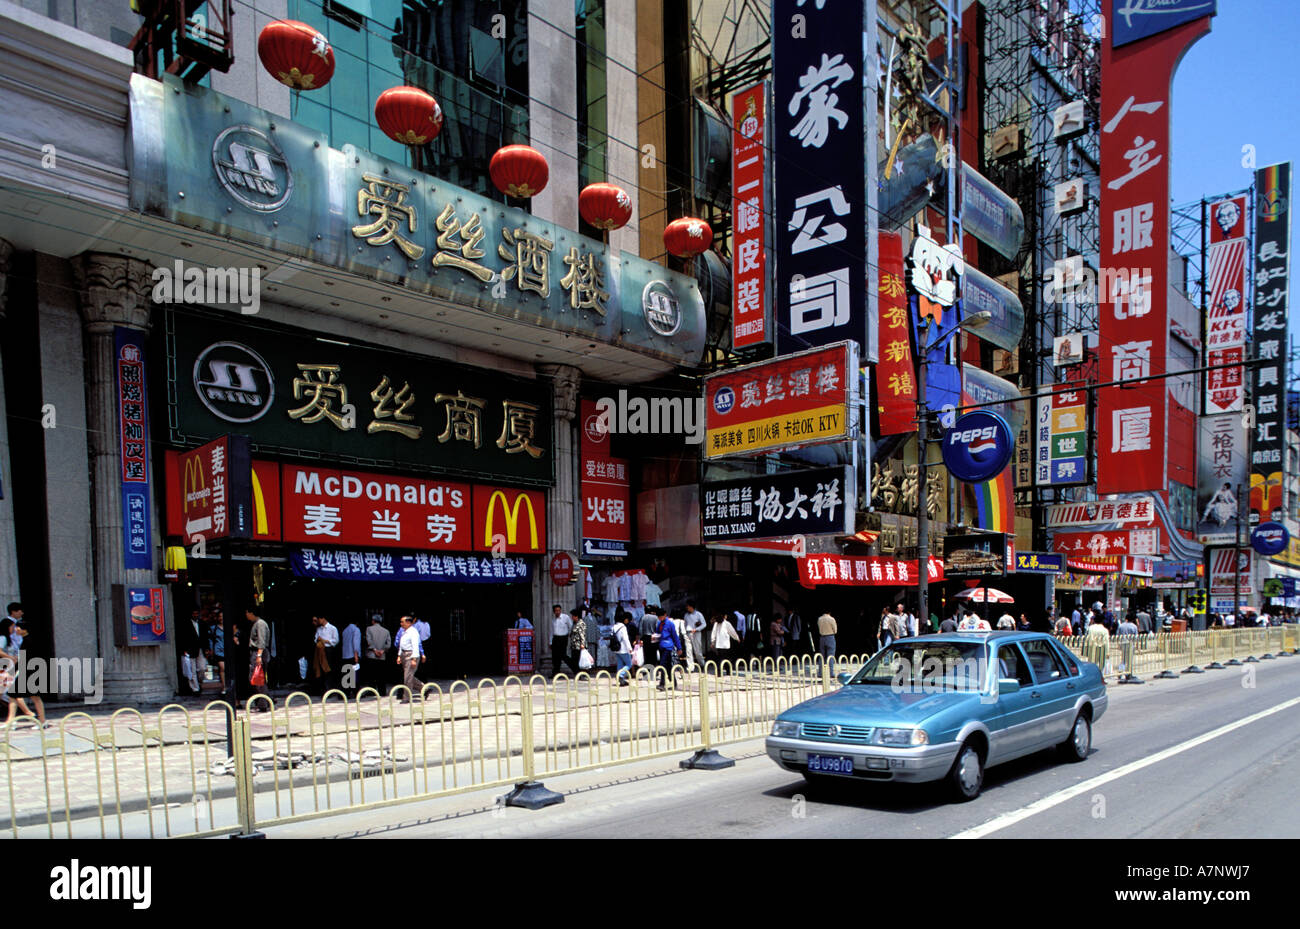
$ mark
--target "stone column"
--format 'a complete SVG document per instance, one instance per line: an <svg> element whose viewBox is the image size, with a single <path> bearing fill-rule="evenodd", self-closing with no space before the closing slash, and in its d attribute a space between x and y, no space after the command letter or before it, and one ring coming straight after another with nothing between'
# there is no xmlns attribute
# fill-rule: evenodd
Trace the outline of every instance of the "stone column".
<svg viewBox="0 0 1300 929"><path fill-rule="evenodd" d="M549 574L550 559L562 550L576 558L579 554L580 506L579 462L575 428L578 410L578 393L581 373L578 368L566 365L542 365L537 367L541 374L552 379L552 401L554 414L553 451L556 483L548 496L547 513L547 552L539 567L539 576L534 585L534 611L536 636L535 649L539 670L542 654L549 655L552 623L552 604L559 603L568 612L581 596L580 588L575 586L559 587L552 583ZM556 656L551 656L553 669Z"/></svg>
<svg viewBox="0 0 1300 929"><path fill-rule="evenodd" d="M0 501L0 610L10 601L20 599L20 594L16 550L16 538L12 500L14 489L7 424L7 412L3 382L3 368L0 360L0 484L3 488L4 497ZM0 333L2 333L6 317L7 278L14 249L8 241L0 239Z"/></svg>
<svg viewBox="0 0 1300 929"><path fill-rule="evenodd" d="M174 695L174 649L170 646L117 648L113 628L113 584L147 586L158 584L156 545L158 528L154 521L155 564L151 570L126 570L124 566L123 517L120 490L121 469L114 342L114 329L119 326L148 332L150 321L151 265L125 256L87 252L72 259L86 337L86 384L90 469L92 480L92 530L97 624L101 655L104 661L103 692L105 701L130 704L166 702ZM150 482L149 514L154 515L153 499L162 476L155 474ZM157 435L157 423L150 422L151 439ZM173 621L168 635L175 635Z"/></svg>

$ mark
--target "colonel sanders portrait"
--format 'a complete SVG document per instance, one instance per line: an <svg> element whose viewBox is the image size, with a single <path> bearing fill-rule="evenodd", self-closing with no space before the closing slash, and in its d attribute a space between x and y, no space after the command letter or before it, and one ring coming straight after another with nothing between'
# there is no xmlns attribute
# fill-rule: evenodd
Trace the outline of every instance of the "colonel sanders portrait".
<svg viewBox="0 0 1300 929"><path fill-rule="evenodd" d="M1241 303L1242 298L1240 292L1235 289L1230 289L1225 291L1218 306L1230 313L1235 311Z"/></svg>
<svg viewBox="0 0 1300 929"><path fill-rule="evenodd" d="M1215 217L1216 222L1225 236L1230 234L1237 225L1241 217L1240 210L1236 201L1229 199L1216 204Z"/></svg>

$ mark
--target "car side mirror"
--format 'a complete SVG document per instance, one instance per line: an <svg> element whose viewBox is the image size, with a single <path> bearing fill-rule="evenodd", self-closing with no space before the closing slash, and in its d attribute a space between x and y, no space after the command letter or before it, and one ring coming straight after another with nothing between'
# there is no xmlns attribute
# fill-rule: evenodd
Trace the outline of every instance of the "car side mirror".
<svg viewBox="0 0 1300 929"><path fill-rule="evenodd" d="M842 685L847 685L851 679L853 675L847 672L841 672L836 675L837 681Z"/></svg>
<svg viewBox="0 0 1300 929"><path fill-rule="evenodd" d="M998 680L998 691L999 695L1018 693L1021 689L1018 679L1004 678Z"/></svg>

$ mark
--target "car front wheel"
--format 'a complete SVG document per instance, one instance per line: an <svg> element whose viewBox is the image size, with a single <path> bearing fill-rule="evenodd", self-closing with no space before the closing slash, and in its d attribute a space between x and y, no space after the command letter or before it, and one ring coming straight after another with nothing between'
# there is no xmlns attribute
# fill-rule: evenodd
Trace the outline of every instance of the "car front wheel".
<svg viewBox="0 0 1300 929"><path fill-rule="evenodd" d="M1061 751L1070 762L1080 762L1085 760L1089 753L1091 745L1091 722L1083 712L1076 717L1069 736L1059 747Z"/></svg>
<svg viewBox="0 0 1300 929"><path fill-rule="evenodd" d="M954 797L959 803L975 799L980 792L984 775L984 760L978 748L966 741L960 748L948 777L949 786Z"/></svg>

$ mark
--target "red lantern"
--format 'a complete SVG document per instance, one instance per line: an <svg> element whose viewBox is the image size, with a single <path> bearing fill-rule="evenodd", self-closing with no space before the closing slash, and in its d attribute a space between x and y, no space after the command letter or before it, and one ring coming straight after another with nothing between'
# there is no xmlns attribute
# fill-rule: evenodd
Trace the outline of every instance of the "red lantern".
<svg viewBox="0 0 1300 929"><path fill-rule="evenodd" d="M258 37L258 54L265 68L278 80L293 89L302 90L318 89L328 83L335 69L335 57L331 47L323 34L308 24L291 20L280 20L267 23Z"/></svg>
<svg viewBox="0 0 1300 929"><path fill-rule="evenodd" d="M444 119L440 106L432 96L419 88L406 86L391 88L380 94L375 105L376 122L384 133L396 141L409 145L422 145L434 139L441 130Z"/></svg>
<svg viewBox="0 0 1300 929"><path fill-rule="evenodd" d="M667 250L676 257L689 258L697 256L703 252L711 245L713 234L710 226L702 220L691 217L676 219L665 228L663 238Z"/></svg>
<svg viewBox="0 0 1300 929"><path fill-rule="evenodd" d="M621 228L630 220L632 212L632 204L630 196L621 188L615 185L606 183L592 183L580 191L579 204L580 214L585 221L596 228L609 231Z"/></svg>
<svg viewBox="0 0 1300 929"><path fill-rule="evenodd" d="M526 145L508 145L497 151L491 159L489 167L490 176L497 189L512 197L521 199L533 197L544 189L549 179L549 167L545 158L538 150Z"/></svg>

